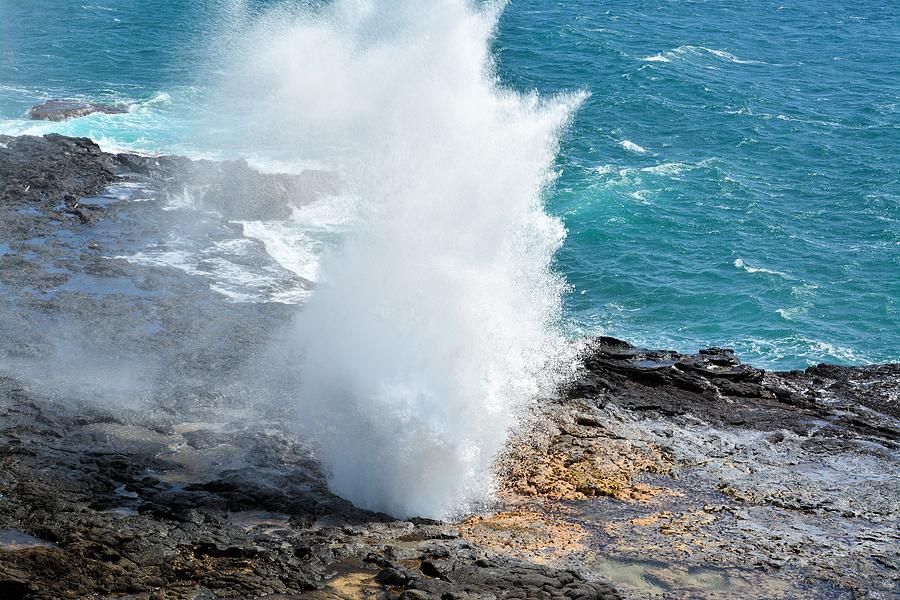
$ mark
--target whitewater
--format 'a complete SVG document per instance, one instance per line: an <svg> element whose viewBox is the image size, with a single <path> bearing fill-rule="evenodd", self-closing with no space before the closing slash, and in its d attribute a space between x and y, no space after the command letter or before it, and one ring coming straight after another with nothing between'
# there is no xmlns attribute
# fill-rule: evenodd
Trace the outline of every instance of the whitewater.
<svg viewBox="0 0 900 600"><path fill-rule="evenodd" d="M510 3L341 1L322 4L220 0L152 8L109 2L60 12L50 0L0 4L0 133L60 133L95 138L104 148L217 159L242 157L264 172L329 171L341 180L341 192L296 208L290 219L235 221L244 238L196 247L186 223L184 236L120 257L124 260L187 272L231 302L297 304L297 319L272 351L289 355L302 385L280 399L306 414L297 431L317 442L336 490L359 504L401 514L451 515L491 497L491 461L532 400L566 378L572 364L565 339L608 333L642 345L692 351L709 345L733 347L744 360L771 368L801 368L818 362L863 363L899 360L900 246L897 77L882 46L898 38L897 14L874 2L779 7L777 46L768 42L773 24L766 2L753 1L738 11L718 1L656 9L631 1L603 7L581 0L554 7L531 0ZM61 124L23 119L29 106L53 96L129 104L126 115L93 115ZM184 193L166 208L188 221L203 211L202 194ZM259 241L278 265L258 270L248 259ZM287 288L288 274L313 283ZM464 474L452 481L434 475L449 470Z"/></svg>
<svg viewBox="0 0 900 600"><path fill-rule="evenodd" d="M338 2L319 12L266 13L242 42L236 61L241 88L255 90L240 109L264 117L252 125L256 134L298 149L299 156L317 158L338 170L357 206L357 224L336 251L323 257L317 287L296 322L304 433L318 443L333 491L361 506L403 516L420 515L445 518L468 510L491 494L493 462L518 418L539 393L549 393L573 367L559 326L564 280L553 269L553 258L565 235L562 224L543 210L543 194L553 177L552 165L560 133L583 98L577 94L546 99L501 88L496 76L490 46L501 7L477 7L455 0L427 4ZM226 85L225 98L241 98L239 90ZM304 56L306 68L290 69L296 56Z"/></svg>

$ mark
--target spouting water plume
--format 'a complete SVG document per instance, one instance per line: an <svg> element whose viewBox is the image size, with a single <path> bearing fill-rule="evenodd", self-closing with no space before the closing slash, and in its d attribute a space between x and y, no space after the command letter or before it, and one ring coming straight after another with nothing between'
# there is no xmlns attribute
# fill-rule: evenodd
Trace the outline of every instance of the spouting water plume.
<svg viewBox="0 0 900 600"><path fill-rule="evenodd" d="M337 169L359 206L358 226L335 254L323 258L318 289L298 317L295 337L302 350L299 397L303 431L318 444L332 490L360 506L402 516L450 517L483 502L493 490L491 467L509 432L531 400L553 388L571 369L571 356L557 328L565 282L553 269L553 258L565 235L561 222L543 212L542 193L550 182L559 133L584 97L576 94L547 99L502 88L496 76L490 46L502 5L477 6L463 0L418 1L340 0L317 10L278 9L263 15L237 45L236 68L224 90L248 119L244 134L306 160L317 159Z"/></svg>

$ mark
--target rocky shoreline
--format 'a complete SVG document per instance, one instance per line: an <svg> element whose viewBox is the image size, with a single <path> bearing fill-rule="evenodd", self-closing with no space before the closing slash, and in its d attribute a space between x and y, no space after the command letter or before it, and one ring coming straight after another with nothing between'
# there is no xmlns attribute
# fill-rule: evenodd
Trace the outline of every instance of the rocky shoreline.
<svg viewBox="0 0 900 600"><path fill-rule="evenodd" d="M310 282L273 264L262 245L247 241L240 257L225 253L241 238L240 220L287 218L293 209L339 189L339 182L328 173L309 171L294 176L258 174L245 164L104 153L91 140L51 136L0 139L0 598L672 598L894 598L900 587L900 365L853 367L820 366L776 374L744 365L728 350L712 348L693 355L639 349L612 337L584 341L582 370L569 388L539 404L533 429L543 435L515 438L498 466L500 485L496 505L458 522L403 521L362 510L329 492L313 453L284 424L297 417L275 397L289 382L276 382L264 393L244 382L259 380L262 366L248 361L291 315L294 308L277 302L234 302L202 278L227 260L274 273L254 291L264 297L307 288ZM183 226L174 199L197 188L204 217L191 231L217 248L188 269L128 256L173 253L171 231Z"/></svg>

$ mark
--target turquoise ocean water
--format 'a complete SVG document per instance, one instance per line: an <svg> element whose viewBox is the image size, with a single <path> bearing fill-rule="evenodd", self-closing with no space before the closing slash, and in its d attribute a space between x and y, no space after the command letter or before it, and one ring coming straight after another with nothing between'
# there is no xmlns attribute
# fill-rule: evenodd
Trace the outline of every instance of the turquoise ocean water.
<svg viewBox="0 0 900 600"><path fill-rule="evenodd" d="M690 350L712 345L734 347L744 359L767 367L796 368L820 361L854 363L900 360L900 5L891 2L677 1L513 0L503 13L493 47L503 84L522 91L590 93L564 138L558 162L560 176L547 198L548 211L562 218L569 232L557 262L572 288L565 301L570 333L605 333L650 346ZM107 148L200 155L240 154L241 149L224 150L212 141L207 109L210 43L228 27L228 1L182 2L158 0L0 0L0 133L62 133L94 137ZM50 97L80 97L135 105L128 115L98 115L60 124L34 123L23 118L29 106ZM273 3L243 1L244 9Z"/></svg>

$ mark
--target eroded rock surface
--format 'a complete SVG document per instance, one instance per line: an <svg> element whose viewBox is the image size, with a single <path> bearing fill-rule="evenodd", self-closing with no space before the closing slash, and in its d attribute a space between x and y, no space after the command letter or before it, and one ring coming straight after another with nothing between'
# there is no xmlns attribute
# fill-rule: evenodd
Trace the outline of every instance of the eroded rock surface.
<svg viewBox="0 0 900 600"><path fill-rule="evenodd" d="M560 598L893 598L898 590L898 504L900 496L898 401L900 365L857 367L820 366L789 373L769 373L741 364L729 350L709 349L694 355L642 350L608 337L584 343L584 367L569 389L541 402L528 430L515 438L501 465L501 492L492 510L451 523L401 521L359 509L329 492L314 454L288 426L302 419L292 401L291 359L269 351L263 342L282 335L296 308L286 302L310 283L274 262L261 242L243 236L243 220L283 219L298 207L341 189L331 174L264 175L245 164L104 153L91 140L51 137L0 137L0 598L11 598ZM254 275L244 282L228 279L235 271Z"/></svg>
<svg viewBox="0 0 900 600"><path fill-rule="evenodd" d="M498 597L619 598L609 585L587 581L575 571L540 565L506 556L468 542L453 525L427 521L404 522L356 508L327 491L317 465L303 446L275 430L276 422L250 427L230 424L184 426L127 412L117 417L90 407L66 407L32 396L11 379L0 379L0 530L22 530L47 544L25 547L0 544L0 595L4 598L42 598L127 597L134 598L398 598L477 598Z"/></svg>
<svg viewBox="0 0 900 600"><path fill-rule="evenodd" d="M900 534L896 523L900 507L900 424L897 419L900 365L845 367L820 365L803 371L766 372L741 363L730 351L714 348L692 355L639 349L612 337L588 341L584 353L584 369L563 399L544 407L546 435L532 445L523 440L511 451L504 477L504 486L515 494L508 504L544 507L548 515L596 534L580 541L587 549L568 558L611 578L626 597L662 596L792 598L893 598L900 587Z"/></svg>
<svg viewBox="0 0 900 600"><path fill-rule="evenodd" d="M539 564L471 542L453 524L397 520L362 510L329 493L315 458L288 427L299 420L291 399L291 358L282 370L263 342L280 334L297 308L279 300L309 283L275 264L261 243L242 236L241 218L277 218L338 188L332 175L314 172L293 176L264 176L243 163L194 162L183 158L104 154L90 139L0 137L0 574L0 598L495 598L619 598L610 584L591 580L571 566ZM229 284L236 271L253 275L247 281Z"/></svg>
<svg viewBox="0 0 900 600"><path fill-rule="evenodd" d="M295 175L261 173L253 169L244 160L221 162L202 160L193 161L180 156L150 156L104 153L92 140L49 134L45 136L0 136L0 187L4 204L14 203L34 207L36 202L56 208L70 196L74 199L101 193L111 182L142 183L153 186L159 193L173 195L191 194L202 207L217 211L225 218L239 220L264 219L283 219L289 217L293 209L340 191L340 182L333 173L307 170Z"/></svg>

